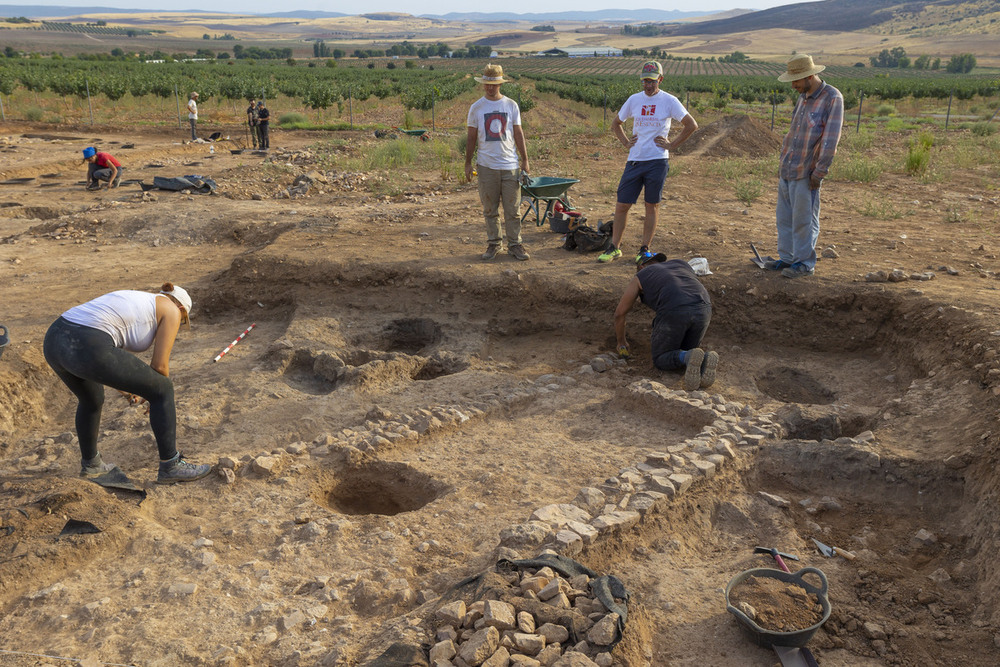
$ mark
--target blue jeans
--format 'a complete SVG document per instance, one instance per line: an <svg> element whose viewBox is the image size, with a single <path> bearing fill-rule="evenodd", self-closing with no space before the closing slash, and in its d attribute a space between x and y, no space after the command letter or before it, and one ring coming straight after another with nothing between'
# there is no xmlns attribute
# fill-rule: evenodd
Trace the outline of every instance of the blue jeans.
<svg viewBox="0 0 1000 667"><path fill-rule="evenodd" d="M146 398L150 407L149 417L161 460L171 459L176 453L176 415L172 382L134 355L115 346L110 335L97 329L73 323L60 317L49 328L44 338L43 353L46 360L58 376L77 397L76 426L82 458L92 460L98 453L97 442L104 397L104 385Z"/></svg>
<svg viewBox="0 0 1000 667"><path fill-rule="evenodd" d="M657 315L652 323L651 350L654 365L661 370L672 370L682 368L686 365L680 361L680 352L699 347L710 323L712 308L710 304L680 309L664 315Z"/></svg>
<svg viewBox="0 0 1000 667"><path fill-rule="evenodd" d="M780 260L789 264L801 264L810 270L814 270L817 259L815 249L819 235L820 189L810 190L809 185L809 178L797 180L779 179L779 185L776 211L777 247Z"/></svg>

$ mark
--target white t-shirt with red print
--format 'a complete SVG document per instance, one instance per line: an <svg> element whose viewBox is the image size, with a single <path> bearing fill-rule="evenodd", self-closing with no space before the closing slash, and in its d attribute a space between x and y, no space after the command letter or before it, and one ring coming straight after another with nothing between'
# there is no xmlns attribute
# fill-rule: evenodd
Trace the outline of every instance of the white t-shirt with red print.
<svg viewBox="0 0 1000 667"><path fill-rule="evenodd" d="M519 164L518 156L513 136L514 125L521 125L520 111L516 102L505 96L495 101L489 100L484 96L472 104L468 113L467 126L477 128L477 164L496 170L512 170L518 168Z"/></svg>
<svg viewBox="0 0 1000 667"><path fill-rule="evenodd" d="M629 118L634 118L633 135L638 135L638 141L631 147L628 158L629 161L644 161L669 158L669 151L658 146L653 142L656 136L667 138L671 125L671 120L681 121L688 113L677 97L660 90L655 95L649 96L643 91L629 97L618 113L618 117L623 123Z"/></svg>

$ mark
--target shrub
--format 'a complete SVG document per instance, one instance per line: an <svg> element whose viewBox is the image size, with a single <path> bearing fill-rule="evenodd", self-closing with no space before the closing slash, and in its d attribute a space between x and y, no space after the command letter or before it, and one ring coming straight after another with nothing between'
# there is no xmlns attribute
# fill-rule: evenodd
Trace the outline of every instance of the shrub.
<svg viewBox="0 0 1000 667"><path fill-rule="evenodd" d="M977 136L992 136L997 130L996 126L989 122L977 122L972 125L970 129L973 134Z"/></svg>
<svg viewBox="0 0 1000 667"><path fill-rule="evenodd" d="M25 112L25 117L28 121L35 122L40 122L44 116L44 110L38 107L29 107Z"/></svg>
<svg viewBox="0 0 1000 667"><path fill-rule="evenodd" d="M417 158L416 143L408 138L398 138L390 142L378 145L364 156L366 167L370 169L392 169L410 164Z"/></svg>
<svg viewBox="0 0 1000 667"><path fill-rule="evenodd" d="M917 140L918 145L928 151L934 144L934 136L932 133L924 131L919 134Z"/></svg>
<svg viewBox="0 0 1000 667"><path fill-rule="evenodd" d="M298 112L288 112L280 116L278 122L279 126L293 125L306 123L308 120L305 114Z"/></svg>
<svg viewBox="0 0 1000 667"><path fill-rule="evenodd" d="M859 156L841 160L835 160L831 169L831 175L837 180L850 181L864 183L869 183L878 179L882 172L882 165L864 156Z"/></svg>
<svg viewBox="0 0 1000 667"><path fill-rule="evenodd" d="M893 105L889 104L880 104L876 109L876 116L891 116L896 113L896 109Z"/></svg>
<svg viewBox="0 0 1000 667"><path fill-rule="evenodd" d="M904 166L907 173L911 175L919 175L925 173L929 164L930 155L929 150L920 143L911 141L909 146L907 155Z"/></svg>
<svg viewBox="0 0 1000 667"><path fill-rule="evenodd" d="M739 201L749 206L763 194L764 190L764 186L761 180L752 177L741 179L735 182L733 186L736 197Z"/></svg>

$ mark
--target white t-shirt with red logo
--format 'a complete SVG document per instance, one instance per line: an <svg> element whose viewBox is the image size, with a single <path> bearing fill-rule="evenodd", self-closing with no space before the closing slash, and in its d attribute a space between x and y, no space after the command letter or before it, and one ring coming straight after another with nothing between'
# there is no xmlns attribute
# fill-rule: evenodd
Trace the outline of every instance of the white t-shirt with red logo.
<svg viewBox="0 0 1000 667"><path fill-rule="evenodd" d="M649 96L643 91L629 97L618 113L618 117L623 123L629 118L634 118L633 135L638 135L638 141L631 147L628 158L629 161L644 161L669 158L669 151L658 146L653 142L656 136L667 138L671 125L671 119L681 121L688 113L677 97L660 90L655 95Z"/></svg>
<svg viewBox="0 0 1000 667"><path fill-rule="evenodd" d="M514 125L521 125L520 111L516 102L505 96L501 96L501 100L491 101L484 96L471 105L466 124L477 129L477 164L496 170L513 170L519 166L518 156L513 136Z"/></svg>

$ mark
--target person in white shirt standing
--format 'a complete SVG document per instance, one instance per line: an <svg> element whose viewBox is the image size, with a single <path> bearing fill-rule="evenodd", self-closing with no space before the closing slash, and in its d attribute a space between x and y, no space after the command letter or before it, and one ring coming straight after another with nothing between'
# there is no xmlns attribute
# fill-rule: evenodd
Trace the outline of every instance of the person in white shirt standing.
<svg viewBox="0 0 1000 667"><path fill-rule="evenodd" d="M606 264L622 256L620 247L630 207L637 202L640 190L644 190L645 216L642 244L635 259L637 264L642 264L654 254L648 250L656 227L663 186L669 167L669 151L679 146L697 130L698 124L676 97L659 89L663 79L661 64L655 61L647 61L643 66L641 74L643 90L629 97L612 123L612 130L619 142L629 150L628 160L618 187L612 235L612 244L597 260ZM668 140L672 119L682 123L682 130L672 141ZM626 135L624 124L629 118L633 119L632 137Z"/></svg>
<svg viewBox="0 0 1000 667"><path fill-rule="evenodd" d="M502 201L504 216L504 228L509 254L520 261L528 260L529 256L522 243L519 209L520 205L520 172L529 173L529 164L518 103L500 94L501 84L506 82L501 65L488 64L482 77L475 77L476 81L483 84L484 96L472 104L468 113L465 170L466 179L471 181L473 174L473 154L477 154L478 187L486 222L488 246L482 256L482 260L493 260L502 248L503 242L499 221L499 207Z"/></svg>
<svg viewBox="0 0 1000 667"><path fill-rule="evenodd" d="M191 92L189 95L189 100L187 104L188 114L191 131L191 141L197 141L196 128L196 123L198 118L197 101L200 95L196 92Z"/></svg>

